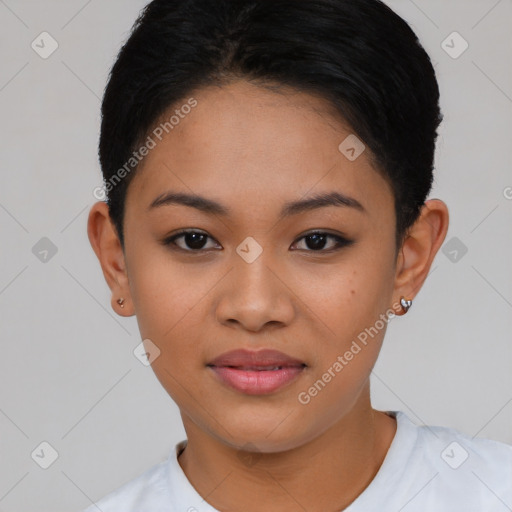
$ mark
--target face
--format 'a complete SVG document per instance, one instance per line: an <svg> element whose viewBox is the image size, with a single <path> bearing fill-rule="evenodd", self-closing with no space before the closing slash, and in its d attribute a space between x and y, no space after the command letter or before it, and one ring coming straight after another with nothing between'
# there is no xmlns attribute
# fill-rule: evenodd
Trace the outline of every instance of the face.
<svg viewBox="0 0 512 512"><path fill-rule="evenodd" d="M390 185L371 166L365 151L352 161L338 147L352 131L327 113L324 100L302 93L278 94L241 81L222 88L206 88L193 95L198 104L148 153L127 191L124 222L126 267L130 294L143 340L150 339L161 351L152 364L155 374L181 410L185 426L193 424L225 443L239 448L249 441L265 452L288 450L315 438L367 398L369 376L378 356L385 330L379 318L392 307L396 259L394 202ZM304 364L294 377L273 391L241 390L226 384L208 364L223 353L236 349L275 349ZM164 198L166 193L195 195L219 204L197 208ZM300 203L322 194L337 194L348 199L322 203Z"/></svg>

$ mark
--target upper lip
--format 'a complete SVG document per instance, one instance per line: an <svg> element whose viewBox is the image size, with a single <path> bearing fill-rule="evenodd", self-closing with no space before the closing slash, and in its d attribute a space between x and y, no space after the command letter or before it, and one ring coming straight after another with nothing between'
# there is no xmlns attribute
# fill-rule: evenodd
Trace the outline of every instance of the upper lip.
<svg viewBox="0 0 512 512"><path fill-rule="evenodd" d="M208 363L207 366L222 366L245 367L251 367L284 366L288 367L293 366L305 366L307 365L303 362L279 351L270 349L263 349L258 351L254 351L243 349L239 349L223 353Z"/></svg>

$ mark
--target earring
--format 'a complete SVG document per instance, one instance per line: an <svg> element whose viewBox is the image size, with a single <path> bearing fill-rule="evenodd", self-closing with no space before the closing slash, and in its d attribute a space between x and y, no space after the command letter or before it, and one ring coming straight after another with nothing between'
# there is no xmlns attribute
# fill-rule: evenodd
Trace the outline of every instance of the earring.
<svg viewBox="0 0 512 512"><path fill-rule="evenodd" d="M126 299L122 298L119 298L117 301L117 303L121 306L119 307L124 308L124 300Z"/></svg>
<svg viewBox="0 0 512 512"><path fill-rule="evenodd" d="M407 313L412 304L412 299L406 299L406 298L402 296L400 300L400 303L404 311L404 314Z"/></svg>

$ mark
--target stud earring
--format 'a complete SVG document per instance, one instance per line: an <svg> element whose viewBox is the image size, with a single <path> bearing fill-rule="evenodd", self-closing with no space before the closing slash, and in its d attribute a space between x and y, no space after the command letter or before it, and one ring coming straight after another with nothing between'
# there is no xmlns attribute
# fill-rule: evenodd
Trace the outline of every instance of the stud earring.
<svg viewBox="0 0 512 512"><path fill-rule="evenodd" d="M124 308L124 303L125 299L123 298L119 298L117 301L117 303L121 306L119 307Z"/></svg>
<svg viewBox="0 0 512 512"><path fill-rule="evenodd" d="M404 314L407 313L412 304L412 299L406 299L406 298L402 296L400 300L400 303L404 311Z"/></svg>

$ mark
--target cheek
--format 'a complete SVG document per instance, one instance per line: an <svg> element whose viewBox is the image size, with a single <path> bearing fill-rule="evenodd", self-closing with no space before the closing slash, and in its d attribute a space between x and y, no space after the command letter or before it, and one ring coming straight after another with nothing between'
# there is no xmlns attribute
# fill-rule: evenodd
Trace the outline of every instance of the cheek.
<svg viewBox="0 0 512 512"><path fill-rule="evenodd" d="M323 270L316 273L305 273L298 294L311 308L314 313L312 319L325 335L319 336L317 340L316 362L307 386L301 390L306 393L305 400L311 398L319 408L328 406L342 409L348 406L365 384L378 357L386 330L388 319L381 316L389 309L391 297L393 279L392 252L388 250L375 257L375 247L355 253L342 264L334 265L327 271Z"/></svg>
<svg viewBox="0 0 512 512"><path fill-rule="evenodd" d="M130 287L135 305L137 321L142 338L149 339L159 347L160 354L152 363L153 371L165 389L181 407L185 407L190 398L189 393L200 394L197 372L204 371L204 362L202 352L204 345L208 340L204 334L205 327L204 323L207 292L215 283L214 275L193 271L191 265L185 266L180 265L168 258L152 257L148 254L143 254L132 275Z"/></svg>
<svg viewBox="0 0 512 512"><path fill-rule="evenodd" d="M334 420L352 407L367 384L370 375L379 355L387 325L379 316L388 308L383 307L384 280L379 281L379 275L353 268L347 276L339 276L325 281L324 294L313 291L309 297L312 307L323 323L317 322L317 332L321 329L328 334L317 339L316 358L309 377L304 382L300 390L299 401L310 414L323 416L326 423Z"/></svg>
<svg viewBox="0 0 512 512"><path fill-rule="evenodd" d="M207 292L212 277L192 269L192 265L180 264L167 255L159 248L146 251L136 251L132 256L129 269L130 289L140 331L143 337L153 338L162 342L187 328L196 313L196 309Z"/></svg>
<svg viewBox="0 0 512 512"><path fill-rule="evenodd" d="M328 340L337 346L356 336L361 330L373 324L380 314L388 309L392 289L393 277L391 264L388 257L375 258L360 251L342 263L323 268L311 266L300 273L299 279L296 279L294 289L302 302L308 306L314 314L312 319L320 320L324 325Z"/></svg>

